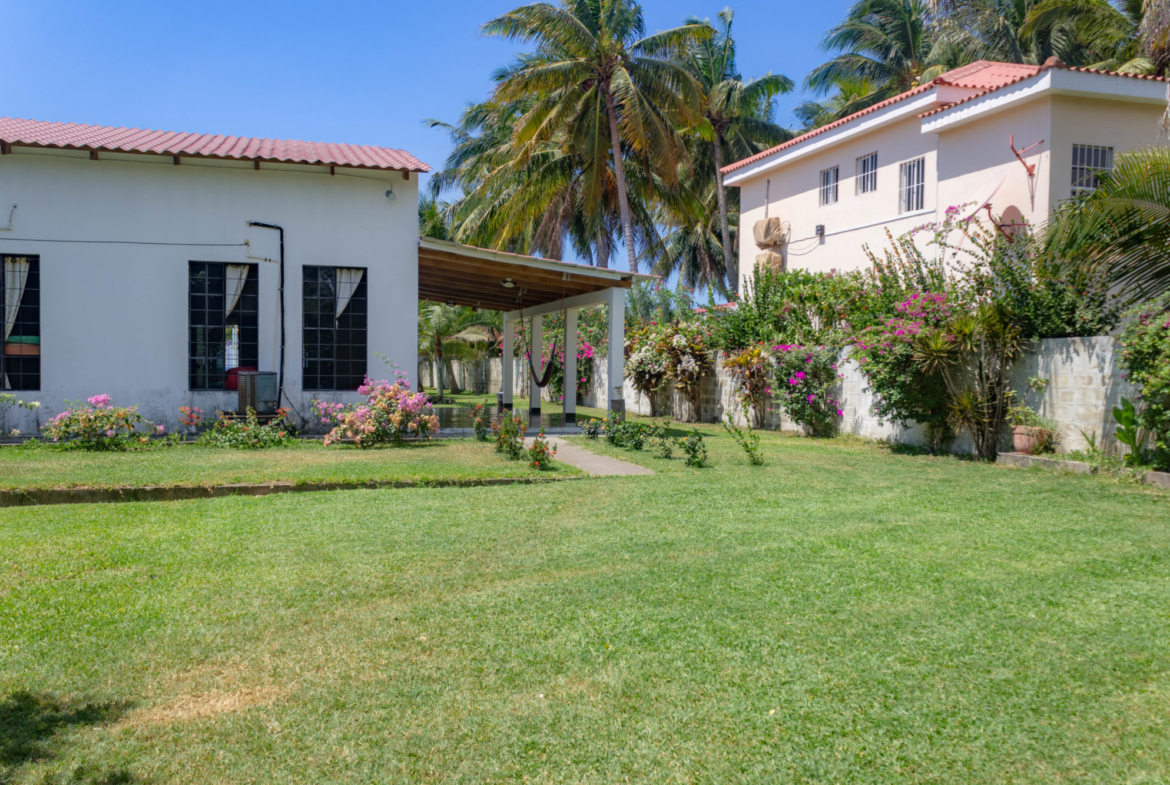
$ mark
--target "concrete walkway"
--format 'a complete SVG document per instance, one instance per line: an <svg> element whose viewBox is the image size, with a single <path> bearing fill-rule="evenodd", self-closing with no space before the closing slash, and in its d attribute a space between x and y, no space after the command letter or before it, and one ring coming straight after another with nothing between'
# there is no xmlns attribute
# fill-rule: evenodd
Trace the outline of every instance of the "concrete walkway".
<svg viewBox="0 0 1170 785"><path fill-rule="evenodd" d="M604 476L624 476L653 475L654 471L635 464L606 456L598 455L555 436L546 436L548 443L556 448L555 459L580 469L595 477ZM525 447L531 447L532 438L525 438Z"/></svg>

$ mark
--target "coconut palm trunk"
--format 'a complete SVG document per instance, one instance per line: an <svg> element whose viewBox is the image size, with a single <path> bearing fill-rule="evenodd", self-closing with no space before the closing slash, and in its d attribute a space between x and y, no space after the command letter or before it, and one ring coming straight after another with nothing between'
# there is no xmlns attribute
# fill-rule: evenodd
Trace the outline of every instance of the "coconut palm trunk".
<svg viewBox="0 0 1170 785"><path fill-rule="evenodd" d="M633 241L632 221L628 198L624 164L621 148L621 136L617 118L616 103L608 84L605 88L605 95L610 133L616 183L619 201L619 206L623 229L623 237L626 247L630 272L637 271L637 264ZM608 259L599 260L599 266L608 267Z"/></svg>
<svg viewBox="0 0 1170 785"><path fill-rule="evenodd" d="M715 164L717 187L717 197L720 214L720 218L725 271L730 281L732 291L738 291L738 264L735 265L736 271L733 276L732 270L733 262L726 193L724 185L722 150L722 135L717 128L715 135L713 150Z"/></svg>

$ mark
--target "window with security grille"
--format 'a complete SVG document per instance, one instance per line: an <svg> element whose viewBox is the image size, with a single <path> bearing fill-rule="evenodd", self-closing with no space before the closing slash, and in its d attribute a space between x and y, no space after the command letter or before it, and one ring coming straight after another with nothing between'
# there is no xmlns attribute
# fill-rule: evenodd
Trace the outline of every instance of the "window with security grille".
<svg viewBox="0 0 1170 785"><path fill-rule="evenodd" d="M904 213L914 212L924 209L925 201L925 158L921 157L913 160L904 162L900 165L899 212Z"/></svg>
<svg viewBox="0 0 1170 785"><path fill-rule="evenodd" d="M1113 168L1113 148L1104 146L1074 144L1072 152L1072 167L1071 174L1072 196L1076 197L1096 190L1100 185L1100 180L1098 175L1102 172L1110 172Z"/></svg>
<svg viewBox="0 0 1170 785"><path fill-rule="evenodd" d="M856 187L856 193L860 195L877 191L877 177L878 155L876 151L867 155L857 158Z"/></svg>
<svg viewBox="0 0 1170 785"><path fill-rule="evenodd" d="M189 262L189 390L224 390L231 369L258 370L258 266L254 264L230 264L210 262Z"/></svg>
<svg viewBox="0 0 1170 785"><path fill-rule="evenodd" d="M0 345L0 390L39 390L41 385L40 276L38 256L24 255L3 255L3 273L0 277L0 326L2 330Z"/></svg>
<svg viewBox="0 0 1170 785"><path fill-rule="evenodd" d="M839 168L835 166L820 172L820 177L819 202L822 206L836 203L838 199Z"/></svg>
<svg viewBox="0 0 1170 785"><path fill-rule="evenodd" d="M365 268L305 266L303 270L303 388L307 390L355 390L364 382L367 370L367 277Z"/></svg>

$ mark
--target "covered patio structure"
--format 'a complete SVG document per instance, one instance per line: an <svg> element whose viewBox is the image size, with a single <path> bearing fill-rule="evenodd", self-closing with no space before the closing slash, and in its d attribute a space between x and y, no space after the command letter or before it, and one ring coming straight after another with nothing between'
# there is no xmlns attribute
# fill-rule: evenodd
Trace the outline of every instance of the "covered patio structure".
<svg viewBox="0 0 1170 785"><path fill-rule="evenodd" d="M541 316L565 311L564 379L577 379L578 313L583 306L608 305L608 374L607 409L623 415L625 291L637 280L653 278L634 273L518 255L424 237L419 240L418 279L419 299L504 312L502 386L499 397L500 410L512 410L515 390L528 382L530 418L540 417L541 389L534 378L515 380L515 364L507 360L514 356L517 322L530 319L529 345L541 346ZM576 422L576 395L564 396L564 423Z"/></svg>

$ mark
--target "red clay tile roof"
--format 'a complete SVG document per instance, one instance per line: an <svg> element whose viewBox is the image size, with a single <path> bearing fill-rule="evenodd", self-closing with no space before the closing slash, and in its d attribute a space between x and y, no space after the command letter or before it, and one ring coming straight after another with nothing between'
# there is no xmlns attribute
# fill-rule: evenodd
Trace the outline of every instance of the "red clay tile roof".
<svg viewBox="0 0 1170 785"><path fill-rule="evenodd" d="M335 165L346 167L428 172L431 168L403 150L371 146L160 131L6 118L0 118L0 141L11 145L90 150L291 163Z"/></svg>
<svg viewBox="0 0 1170 785"><path fill-rule="evenodd" d="M722 171L725 175L771 156L780 151L794 146L806 140L841 126L863 116L922 93L938 85L947 85L978 90L976 94L919 115L923 118L1034 76L1050 66L1074 71L1166 81L1163 77L1142 76L1075 67L1069 67L1059 63L1047 63L1042 66L996 62L981 60L944 73L930 83L920 86L878 103L868 108L821 127L757 154L724 167Z"/></svg>
<svg viewBox="0 0 1170 785"><path fill-rule="evenodd" d="M1015 84L1051 68L1079 72L1140 79L1152 81L1169 81L1164 77L1115 72L1104 70L1081 67L1071 67L1057 61L1052 63L1047 63L1043 66L1027 66L1032 69L1032 73L1020 75L1002 84L984 89L972 95L957 101L949 103L919 115L920 118L925 118L947 110L955 106L967 103L1000 89Z"/></svg>

